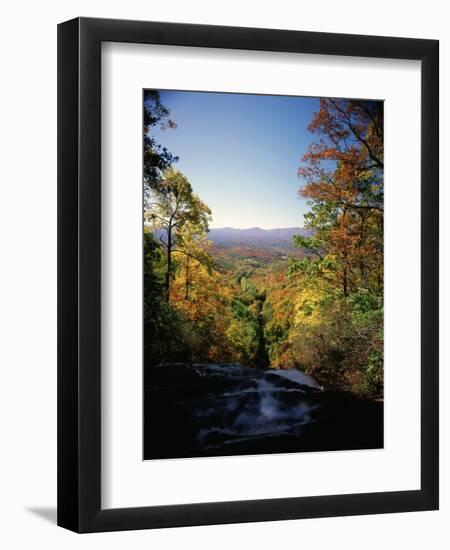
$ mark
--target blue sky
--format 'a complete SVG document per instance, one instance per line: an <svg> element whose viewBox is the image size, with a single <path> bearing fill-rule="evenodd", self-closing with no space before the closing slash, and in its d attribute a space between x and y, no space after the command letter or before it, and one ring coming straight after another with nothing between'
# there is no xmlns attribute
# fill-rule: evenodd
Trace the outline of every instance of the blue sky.
<svg viewBox="0 0 450 550"><path fill-rule="evenodd" d="M211 207L213 218L211 227L233 227L244 228L256 226L266 228L303 226L303 215L308 209L305 201L297 196L301 182L297 176L297 171L301 157L314 137L306 128L319 106L319 99L313 98L195 92L161 91L161 102L171 110L171 117L177 125L176 129L163 131L153 128L152 133L158 141L179 158L176 168L185 174L191 183L196 194Z"/></svg>

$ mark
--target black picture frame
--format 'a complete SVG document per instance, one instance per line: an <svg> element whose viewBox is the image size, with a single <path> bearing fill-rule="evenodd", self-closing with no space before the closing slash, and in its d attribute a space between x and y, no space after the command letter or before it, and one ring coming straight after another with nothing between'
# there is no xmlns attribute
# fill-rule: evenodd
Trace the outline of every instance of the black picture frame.
<svg viewBox="0 0 450 550"><path fill-rule="evenodd" d="M262 521L430 510L438 509L439 476L438 423L438 153L438 86L439 44L434 40L383 37L151 22L78 18L58 25L58 525L77 532L89 532ZM102 41L367 57L421 60L421 486L420 490L159 506L101 510L101 141L101 45Z"/></svg>

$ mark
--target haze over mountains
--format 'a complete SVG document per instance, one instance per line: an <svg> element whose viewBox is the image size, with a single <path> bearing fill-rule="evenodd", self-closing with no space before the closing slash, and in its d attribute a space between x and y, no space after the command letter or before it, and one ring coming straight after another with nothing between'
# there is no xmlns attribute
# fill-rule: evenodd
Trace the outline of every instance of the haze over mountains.
<svg viewBox="0 0 450 550"><path fill-rule="evenodd" d="M227 227L221 228L211 228L208 233L208 238L217 247L222 249L226 248L265 249L276 249L279 251L298 251L293 242L293 235L312 236L312 231L300 227L296 227L265 229L258 227L244 228L246 229ZM159 229L155 229L154 234L157 239L166 240L165 230Z"/></svg>
<svg viewBox="0 0 450 550"><path fill-rule="evenodd" d="M256 227L241 229L228 227L222 228L211 228L208 234L208 238L216 244L223 247L232 246L253 246L261 248L277 248L290 249L294 248L293 241L293 235L299 235L306 236L311 235L310 231L303 228L297 227L266 229Z"/></svg>

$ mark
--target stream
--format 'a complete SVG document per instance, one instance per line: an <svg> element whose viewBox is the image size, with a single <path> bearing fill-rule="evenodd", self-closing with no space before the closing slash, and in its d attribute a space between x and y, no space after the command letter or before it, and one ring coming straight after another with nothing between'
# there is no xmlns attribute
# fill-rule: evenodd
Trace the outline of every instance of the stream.
<svg viewBox="0 0 450 550"><path fill-rule="evenodd" d="M177 458L272 453L383 448L383 403L361 399L349 393L326 391L311 377L298 370L256 369L233 363L223 364L175 363L145 369L144 378L144 459Z"/></svg>

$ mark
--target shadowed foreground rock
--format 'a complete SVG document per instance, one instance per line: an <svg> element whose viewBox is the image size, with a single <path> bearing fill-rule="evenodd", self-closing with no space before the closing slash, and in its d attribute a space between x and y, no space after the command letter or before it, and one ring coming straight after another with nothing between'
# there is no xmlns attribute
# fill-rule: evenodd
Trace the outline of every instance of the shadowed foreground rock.
<svg viewBox="0 0 450 550"><path fill-rule="evenodd" d="M383 403L361 400L348 393L323 391L312 378L296 370L260 370L235 364L190 364L179 363L147 368L144 377L144 458L148 459L314 451L321 451L383 448Z"/></svg>

